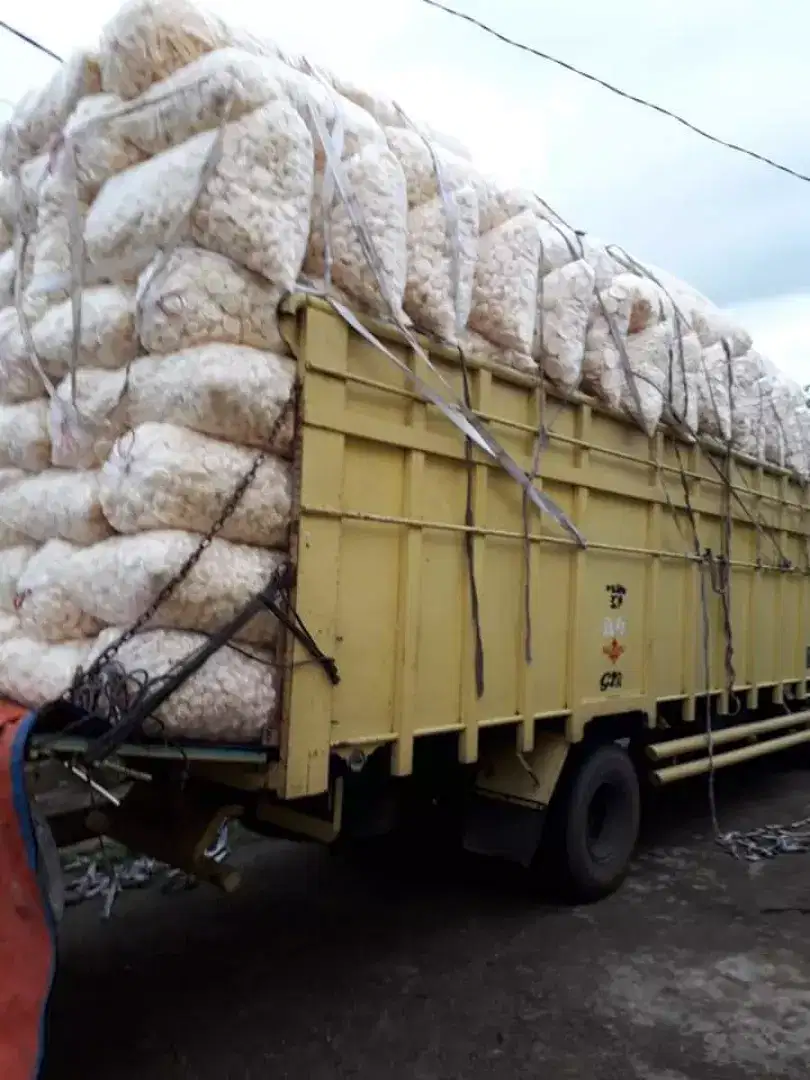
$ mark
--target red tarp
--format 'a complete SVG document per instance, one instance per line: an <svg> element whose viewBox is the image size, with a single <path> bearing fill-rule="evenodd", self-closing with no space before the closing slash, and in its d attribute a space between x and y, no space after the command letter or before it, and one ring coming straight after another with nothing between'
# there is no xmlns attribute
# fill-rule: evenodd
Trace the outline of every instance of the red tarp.
<svg viewBox="0 0 810 1080"><path fill-rule="evenodd" d="M34 1080L39 1074L44 1049L45 1017L55 961L55 927L49 904L37 874L38 856L36 837L24 777L25 745L34 721L25 709L0 701L0 1079L5 1080Z"/></svg>

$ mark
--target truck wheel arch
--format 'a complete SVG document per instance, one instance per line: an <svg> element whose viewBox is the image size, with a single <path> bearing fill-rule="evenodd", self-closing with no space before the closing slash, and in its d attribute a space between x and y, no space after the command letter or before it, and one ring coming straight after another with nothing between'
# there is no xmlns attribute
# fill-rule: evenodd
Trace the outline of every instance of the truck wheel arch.
<svg viewBox="0 0 810 1080"><path fill-rule="evenodd" d="M531 752L521 753L515 745L503 745L483 755L479 765L472 794L465 809L462 839L464 848L472 853L509 859L527 867L532 864L542 839L545 816L563 772L571 750L571 744L563 734L543 732L538 734Z"/></svg>

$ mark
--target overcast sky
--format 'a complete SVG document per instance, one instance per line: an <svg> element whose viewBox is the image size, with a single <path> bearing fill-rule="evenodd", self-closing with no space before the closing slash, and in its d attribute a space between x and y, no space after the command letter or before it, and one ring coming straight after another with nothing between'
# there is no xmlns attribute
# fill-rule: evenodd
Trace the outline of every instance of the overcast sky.
<svg viewBox="0 0 810 1080"><path fill-rule="evenodd" d="M426 119L466 141L479 165L509 181L531 186L569 221L693 283L699 290L735 312L763 351L795 377L810 382L810 185L707 142L674 123L536 58L524 54L417 0L270 0L214 0L208 6L367 85L383 87L413 115ZM810 174L810 80L807 75L810 4L805 0L656 0L575 0L546 4L533 0L446 0L451 5L492 24L500 30L686 116L702 127ZM84 0L79 4L40 0L0 0L1 16L61 54L92 39L118 5L117 0ZM55 62L0 31L0 99L14 100L30 85L46 80Z"/></svg>

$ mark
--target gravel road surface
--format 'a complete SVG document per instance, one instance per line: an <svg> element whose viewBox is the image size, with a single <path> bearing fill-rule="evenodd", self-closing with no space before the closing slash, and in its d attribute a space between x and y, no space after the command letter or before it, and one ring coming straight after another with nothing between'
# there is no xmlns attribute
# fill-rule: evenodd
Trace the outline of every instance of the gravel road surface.
<svg viewBox="0 0 810 1080"><path fill-rule="evenodd" d="M530 899L510 870L470 861L457 866L359 866L314 848L258 842L241 850L246 884L230 899L207 889L164 897L156 890L126 894L109 923L99 924L97 901L68 912L51 1021L46 1080L237 1080L355 1078L362 1080L475 1080L486 1077L603 1080L738 1080L745 1077L806 1078L810 1053L810 917L795 909L810 908L810 855L791 855L753 868L737 863L714 846L707 823L705 782L666 796L654 815L631 878L617 895L595 906L567 909ZM720 779L718 797L723 826L736 828L793 820L809 813L810 773L781 762Z"/></svg>

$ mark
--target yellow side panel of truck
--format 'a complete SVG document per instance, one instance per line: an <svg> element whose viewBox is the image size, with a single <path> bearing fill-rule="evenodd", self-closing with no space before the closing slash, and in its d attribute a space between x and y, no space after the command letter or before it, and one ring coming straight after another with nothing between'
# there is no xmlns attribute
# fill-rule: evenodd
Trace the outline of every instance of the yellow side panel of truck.
<svg viewBox="0 0 810 1080"><path fill-rule="evenodd" d="M550 430L540 456L538 484L574 522L588 542L584 551L550 518L530 508L526 541L522 490L498 465L476 449L468 464L463 436L437 409L421 400L402 371L321 302L300 303L290 333L296 347L302 384L302 420L298 460L297 611L320 647L337 662L342 681L335 688L302 646L295 644L286 683L280 771L282 796L294 798L327 790L330 754L336 749L391 747L394 774L410 773L415 741L437 733L457 733L459 760L475 762L482 729L511 724L519 747L529 751L543 726L555 725L575 742L591 720L611 714L642 713L652 725L666 707L692 722L707 691L726 704L730 687L751 706L763 692L804 696L810 628L806 493L781 470L765 469L660 435L650 441L639 429L581 397L563 402L516 372L468 363L472 407L522 468L530 469L539 424ZM385 345L448 399L452 393L391 331L372 326ZM467 536L479 598L484 691L477 695ZM463 397L463 368L453 354L433 353L433 362L457 399ZM725 570L719 557L730 535L729 589L716 588ZM727 664L723 594L732 624L733 664ZM695 534L701 551L710 550L703 571L695 554ZM704 610L708 624L708 683L705 668ZM473 525L467 525L468 493Z"/></svg>

